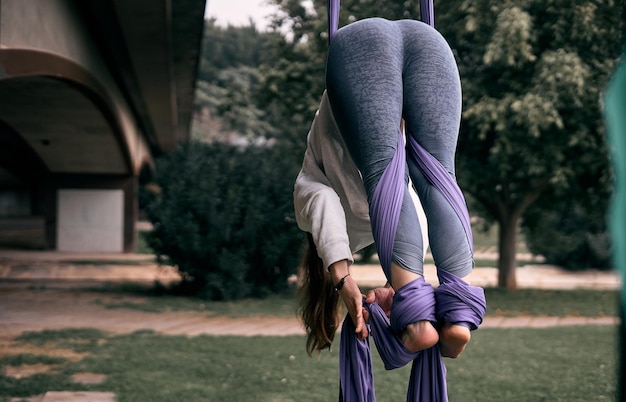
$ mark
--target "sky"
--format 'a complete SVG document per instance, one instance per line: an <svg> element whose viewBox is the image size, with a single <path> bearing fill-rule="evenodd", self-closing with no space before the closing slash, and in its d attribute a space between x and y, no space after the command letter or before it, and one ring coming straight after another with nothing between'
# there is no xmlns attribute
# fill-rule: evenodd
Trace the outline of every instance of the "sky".
<svg viewBox="0 0 626 402"><path fill-rule="evenodd" d="M236 26L241 26L248 25L249 18L253 18L258 30L263 31L267 26L267 21L265 17L273 13L275 7L267 4L267 0L207 0L207 4L205 10L205 18L215 17L218 25L223 26L231 25Z"/></svg>

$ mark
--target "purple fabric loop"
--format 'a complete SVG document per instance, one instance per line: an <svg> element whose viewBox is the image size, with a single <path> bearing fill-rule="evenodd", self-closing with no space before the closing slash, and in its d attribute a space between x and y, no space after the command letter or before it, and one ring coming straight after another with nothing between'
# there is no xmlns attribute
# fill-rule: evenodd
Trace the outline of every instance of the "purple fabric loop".
<svg viewBox="0 0 626 402"><path fill-rule="evenodd" d="M484 291L482 288L474 286L468 284L460 278L443 270L438 270L438 276L440 284L435 292L436 302L436 319L465 326L471 330L476 330L481 323L486 312L486 301Z"/></svg>
<svg viewBox="0 0 626 402"><path fill-rule="evenodd" d="M373 234L381 265L388 280L391 280L391 267L393 246L400 214L404 192L404 175L406 162L404 148L404 144L402 132L400 130L398 138L397 146L391 161L384 171L374 191L370 205L370 216Z"/></svg>
<svg viewBox="0 0 626 402"><path fill-rule="evenodd" d="M386 370L391 370L404 366L416 358L419 353L414 353L407 350L399 336L392 329L388 318L380 306L376 303L372 303L366 306L370 314L370 328L379 354L384 364Z"/></svg>
<svg viewBox="0 0 626 402"><path fill-rule="evenodd" d="M374 340L387 370L402 367L419 355L407 350L401 340L400 335L409 324L424 320L435 321L435 302L434 291L431 285L425 282L422 276L399 289L394 296L391 309L391 322L376 303L372 303L368 308L370 315L376 315L370 322L374 336Z"/></svg>
<svg viewBox="0 0 626 402"><path fill-rule="evenodd" d="M409 156L418 166L429 182L440 191L453 208L463 225L470 248L473 253L473 239L469 215L464 197L458 185L451 175L439 161L419 144L411 135L408 136L409 150Z"/></svg>
<svg viewBox="0 0 626 402"><path fill-rule="evenodd" d="M403 332L407 325L420 321L427 320L436 323L434 290L431 284L427 283L422 276L409 283L397 290L393 298L391 310L391 326L394 332L399 334Z"/></svg>
<svg viewBox="0 0 626 402"><path fill-rule="evenodd" d="M394 296L391 311L391 324L380 307L375 303L367 306L370 313L370 323L374 340L379 354L387 370L402 367L413 360L407 395L407 402L422 401L447 401L446 369L438 345L419 352L411 352L407 350L401 340L400 335L409 324L424 320L435 321L435 300L433 287L421 277L398 289Z"/></svg>

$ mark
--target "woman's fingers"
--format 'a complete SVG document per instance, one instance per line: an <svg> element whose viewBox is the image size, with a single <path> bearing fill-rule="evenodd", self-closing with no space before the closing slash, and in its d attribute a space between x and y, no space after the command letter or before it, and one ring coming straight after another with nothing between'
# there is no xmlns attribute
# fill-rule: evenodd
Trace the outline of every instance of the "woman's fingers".
<svg viewBox="0 0 626 402"><path fill-rule="evenodd" d="M367 292L366 300L365 298L366 303L371 303L375 301L376 301L376 296L374 288Z"/></svg>
<svg viewBox="0 0 626 402"><path fill-rule="evenodd" d="M359 340L362 340L367 338L368 336L368 332L367 328L363 322L361 325L355 332Z"/></svg>
<svg viewBox="0 0 626 402"><path fill-rule="evenodd" d="M355 319L355 328L356 326L355 332L358 338L362 340L363 339L364 339L368 336L368 332L367 328L365 324L364 316L362 312L363 310L364 309L360 308L356 310L359 311L356 316Z"/></svg>
<svg viewBox="0 0 626 402"><path fill-rule="evenodd" d="M395 293L392 287L379 287L369 291L365 299L365 302L368 303L376 302L383 310L387 316L389 316L393 299Z"/></svg>
<svg viewBox="0 0 626 402"><path fill-rule="evenodd" d="M340 295L355 326L355 332L360 340L368 337L368 331L365 322L363 310L363 297L357 284L351 277L347 277L344 285L340 291Z"/></svg>
<svg viewBox="0 0 626 402"><path fill-rule="evenodd" d="M363 308L362 310L364 319L366 323L369 323L370 315L369 316L369 311L367 309Z"/></svg>
<svg viewBox="0 0 626 402"><path fill-rule="evenodd" d="M351 317L355 326L355 332L359 339L365 339L368 335L368 331L366 326L364 317L363 313L362 300L362 296L359 291L358 298L352 298L352 306L350 314Z"/></svg>

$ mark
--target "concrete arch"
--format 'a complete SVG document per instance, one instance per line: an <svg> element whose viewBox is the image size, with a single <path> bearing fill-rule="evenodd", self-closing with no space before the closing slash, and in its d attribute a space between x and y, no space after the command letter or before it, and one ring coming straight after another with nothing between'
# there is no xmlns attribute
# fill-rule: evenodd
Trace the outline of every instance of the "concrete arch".
<svg viewBox="0 0 626 402"><path fill-rule="evenodd" d="M17 131L52 173L78 173L133 174L138 164L133 163L127 136L124 135L120 110L102 84L86 70L75 62L54 54L30 49L0 49L0 64L3 68L0 84L0 100L0 120Z"/></svg>
<svg viewBox="0 0 626 402"><path fill-rule="evenodd" d="M107 238L112 238L105 250L133 250L133 224L136 208L134 197L136 177L142 161L151 158L149 151L122 99L111 94L99 80L78 63L56 54L34 49L0 49L0 64L3 68L0 83L0 119L3 129L0 138L13 138L18 159L28 160L25 164L10 166L11 158L3 158L4 164L19 177L29 176L23 173L36 170L28 187L31 194L39 194L32 205L40 205L44 215L46 244L50 247L71 248L81 236L70 233L80 210L89 211L90 217L84 223L94 234L103 232ZM115 210L116 226L106 234L106 217L101 214ZM31 169L38 160L43 168ZM88 243L77 248L92 247Z"/></svg>

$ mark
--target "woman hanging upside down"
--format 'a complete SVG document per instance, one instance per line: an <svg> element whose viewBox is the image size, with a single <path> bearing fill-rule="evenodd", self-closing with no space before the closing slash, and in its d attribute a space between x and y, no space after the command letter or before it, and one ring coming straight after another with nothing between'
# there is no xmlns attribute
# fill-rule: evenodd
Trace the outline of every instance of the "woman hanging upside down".
<svg viewBox="0 0 626 402"><path fill-rule="evenodd" d="M437 269L462 278L473 269L471 235L454 207L439 189L428 180L413 158L407 158L399 173L402 185L395 195L401 202L395 218L375 196L382 176L396 155L405 152L399 129L403 120L407 136L438 161L454 182L454 159L461 114L461 85L454 57L446 41L436 30L421 22L412 20L389 21L376 17L355 22L340 29L333 38L329 50L326 80L327 88L309 134L302 168L296 181L294 195L297 221L301 229L309 233L311 258L304 275L308 293L301 310L309 336L307 345L309 352L330 346L336 326L337 293L345 305L361 339L368 335L359 287L349 274L353 253L366 246L375 238L384 271L390 286L370 293L366 300L389 306L395 291L423 276L424 249L418 216L409 192L409 175L427 216L430 246ZM429 348L439 342L443 356L457 357L470 339L470 330L466 324L438 319L434 317L413 321L398 330L407 349L414 352ZM383 240L376 239L389 226L396 226L390 250L381 249ZM434 293L428 303L436 304ZM385 251L392 257L385 262ZM320 264L312 264L319 255ZM395 317L391 310L392 326Z"/></svg>

